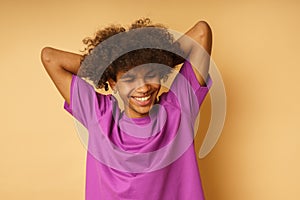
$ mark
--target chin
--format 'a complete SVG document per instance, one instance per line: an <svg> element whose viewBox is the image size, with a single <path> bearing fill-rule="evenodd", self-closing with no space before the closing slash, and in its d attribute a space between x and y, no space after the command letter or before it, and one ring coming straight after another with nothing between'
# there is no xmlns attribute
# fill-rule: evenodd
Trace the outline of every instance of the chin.
<svg viewBox="0 0 300 200"><path fill-rule="evenodd" d="M137 113L138 115L143 116L148 116L150 111L150 109L145 109L141 110L138 110Z"/></svg>

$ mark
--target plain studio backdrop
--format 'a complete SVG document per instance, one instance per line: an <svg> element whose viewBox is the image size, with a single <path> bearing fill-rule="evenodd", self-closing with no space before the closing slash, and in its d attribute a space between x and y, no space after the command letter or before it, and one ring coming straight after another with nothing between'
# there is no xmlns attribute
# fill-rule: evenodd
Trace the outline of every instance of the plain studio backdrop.
<svg viewBox="0 0 300 200"><path fill-rule="evenodd" d="M140 17L149 17L155 22L163 23L173 30L184 32L199 20L205 20L211 25L214 36L212 57L222 75L227 95L227 115L223 131L214 149L204 159L198 159L206 200L298 200L300 196L300 163L299 159L300 147L300 108L299 65L300 5L299 1L250 1L186 0L179 1L163 0L91 1L61 1L14 0L1 2L0 11L1 38L0 61L1 71L0 75L1 103L1 131L0 150L1 154L0 175L0 199L46 200L61 199L84 200L85 174L85 158L86 152L75 130L73 120L69 114L62 109L63 101L41 64L40 52L43 47L50 46L78 53L83 47L81 41L84 37L93 35L96 29L112 23L128 24ZM210 97L203 103L199 135L196 145L198 151L209 121L210 111Z"/></svg>

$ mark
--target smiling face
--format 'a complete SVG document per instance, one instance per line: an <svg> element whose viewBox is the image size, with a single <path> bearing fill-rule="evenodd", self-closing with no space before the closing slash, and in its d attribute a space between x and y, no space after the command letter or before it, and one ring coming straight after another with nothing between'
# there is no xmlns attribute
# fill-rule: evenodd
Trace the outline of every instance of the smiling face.
<svg viewBox="0 0 300 200"><path fill-rule="evenodd" d="M160 76L159 71L154 69L154 67L149 67L149 65L138 66L133 68L126 72L118 72L116 78L116 82L112 80L108 80L112 89L118 91L119 94L124 104L124 110L126 115L131 118L139 118L143 117L148 116L149 112L156 101L157 96L161 86L160 83Z"/></svg>

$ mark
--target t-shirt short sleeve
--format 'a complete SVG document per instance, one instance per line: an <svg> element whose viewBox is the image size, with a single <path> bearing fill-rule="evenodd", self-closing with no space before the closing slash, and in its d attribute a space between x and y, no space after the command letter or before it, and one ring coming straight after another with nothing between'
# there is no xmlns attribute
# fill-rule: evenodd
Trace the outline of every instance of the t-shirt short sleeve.
<svg viewBox="0 0 300 200"><path fill-rule="evenodd" d="M192 89L195 93L196 94L199 106L201 105L205 98L212 85L212 80L209 74L208 75L206 82L205 80L205 85L200 85L200 84L197 79L193 69L190 63L186 61L181 69L182 69L180 72L187 80L189 84L190 84Z"/></svg>
<svg viewBox="0 0 300 200"><path fill-rule="evenodd" d="M187 114L192 116L193 118L197 116L200 107L205 98L209 91L212 85L212 81L210 76L208 75L205 85L200 85L200 84L197 79L193 69L191 65L188 61L185 61L176 77L171 86L169 91L167 95L169 99L172 98L176 98L182 111L186 112ZM175 95L176 97L173 96Z"/></svg>
<svg viewBox="0 0 300 200"><path fill-rule="evenodd" d="M86 82L86 81L75 75L73 75L72 78L70 93L70 105L66 101L64 104L64 108L87 128L90 124L95 122L99 117L105 113L108 108L109 104L109 95L103 95L96 92L93 86Z"/></svg>

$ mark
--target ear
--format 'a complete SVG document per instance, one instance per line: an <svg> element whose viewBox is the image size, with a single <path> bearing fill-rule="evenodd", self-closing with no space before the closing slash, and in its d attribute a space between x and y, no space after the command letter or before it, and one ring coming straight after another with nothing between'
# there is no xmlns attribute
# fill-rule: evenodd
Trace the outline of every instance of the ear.
<svg viewBox="0 0 300 200"><path fill-rule="evenodd" d="M116 83L113 79L109 79L108 81L109 85L113 91L116 91Z"/></svg>

